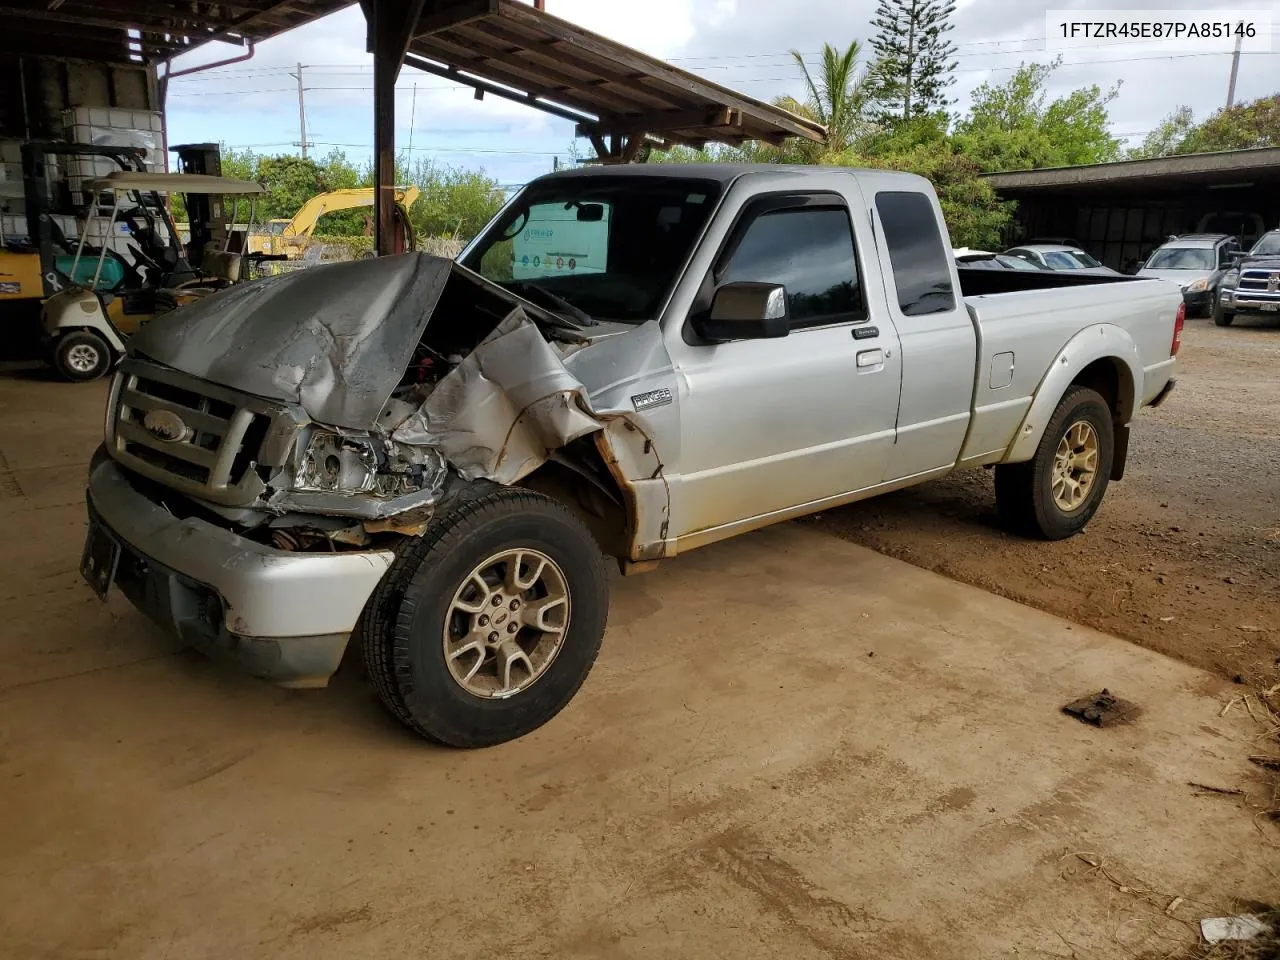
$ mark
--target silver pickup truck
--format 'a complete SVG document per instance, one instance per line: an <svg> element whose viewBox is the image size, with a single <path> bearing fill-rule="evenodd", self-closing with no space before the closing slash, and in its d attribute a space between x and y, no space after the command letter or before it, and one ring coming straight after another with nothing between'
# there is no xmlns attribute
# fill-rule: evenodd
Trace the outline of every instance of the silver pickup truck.
<svg viewBox="0 0 1280 960"><path fill-rule="evenodd" d="M1012 527L1051 540L1080 532L1124 469L1130 424L1140 407L1160 402L1171 387L1183 316L1179 288L1164 281L957 269L932 186L911 174L828 168L644 165L576 170L540 178L523 189L455 262L417 254L326 266L234 287L156 321L134 338L111 387L105 442L91 464L83 574L103 599L113 587L187 643L283 685L323 686L357 634L372 683L384 706L418 734L457 746L483 746L519 737L554 717L583 683L600 647L608 609L607 555L629 574L745 531L975 467L994 467L998 509Z"/></svg>

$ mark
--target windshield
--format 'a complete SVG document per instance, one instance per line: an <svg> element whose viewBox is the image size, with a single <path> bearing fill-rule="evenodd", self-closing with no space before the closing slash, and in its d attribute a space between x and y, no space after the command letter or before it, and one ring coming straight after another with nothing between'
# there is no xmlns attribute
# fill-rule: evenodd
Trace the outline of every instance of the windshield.
<svg viewBox="0 0 1280 960"><path fill-rule="evenodd" d="M1094 259L1082 250L1045 250L1044 255L1044 262L1056 270L1078 270L1090 266L1101 266L1100 262Z"/></svg>
<svg viewBox="0 0 1280 960"><path fill-rule="evenodd" d="M1252 256L1280 255L1280 232L1274 232L1264 235L1254 246L1249 253Z"/></svg>
<svg viewBox="0 0 1280 960"><path fill-rule="evenodd" d="M1085 268L1094 268L1102 265L1099 262L1083 251L1076 250L1074 251L1045 251L1044 256L1046 261L1053 269L1065 270Z"/></svg>
<svg viewBox="0 0 1280 960"><path fill-rule="evenodd" d="M639 323L654 317L665 301L717 201L721 187L716 181L655 177L590 177L557 178L530 185L460 257L461 264L549 309L548 295L595 319Z"/></svg>
<svg viewBox="0 0 1280 960"><path fill-rule="evenodd" d="M1169 247L1157 250L1147 262L1144 269L1157 270L1215 270L1215 261L1213 250L1208 248Z"/></svg>

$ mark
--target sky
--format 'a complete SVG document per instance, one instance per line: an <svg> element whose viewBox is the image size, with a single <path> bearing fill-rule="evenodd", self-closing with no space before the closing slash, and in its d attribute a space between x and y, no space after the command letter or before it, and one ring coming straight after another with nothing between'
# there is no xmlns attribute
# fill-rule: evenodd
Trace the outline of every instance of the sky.
<svg viewBox="0 0 1280 960"><path fill-rule="evenodd" d="M307 136L313 156L338 148L359 165L369 162L372 140L372 73L360 8L352 7L258 45L252 60L171 81L168 103L169 143L215 141L268 154L299 152L297 64L302 64ZM824 41L842 47L855 38L868 46L875 0L805 0L803 8L771 0L546 0L547 12L760 99L803 94L802 75L787 51L800 50L813 64ZM574 125L531 108L492 97L476 102L470 89L405 67L397 86L397 148L446 166L482 168L506 187L520 184L571 158ZM1112 134L1135 144L1177 106L1187 104L1201 119L1225 104L1231 55L1194 53L1183 47L1109 48L1104 42L1067 51L1050 84L1051 97L1094 82L1105 88L1121 81L1120 96L1111 104ZM1057 53L1046 48L1046 11L1078 10L1082 21L1107 5L1093 0L958 0L951 37L958 49L953 111L964 107L978 84L1006 80L1021 62L1050 62ZM1242 55L1236 94L1237 103L1280 91L1280 0L1248 0L1246 7L1207 0L1161 0L1160 5L1129 2L1142 11L1183 10L1216 17L1247 10L1271 15L1271 36L1256 42L1273 50ZM174 61L175 71L237 54L240 48L213 43ZM581 155L590 155L590 146L580 141Z"/></svg>

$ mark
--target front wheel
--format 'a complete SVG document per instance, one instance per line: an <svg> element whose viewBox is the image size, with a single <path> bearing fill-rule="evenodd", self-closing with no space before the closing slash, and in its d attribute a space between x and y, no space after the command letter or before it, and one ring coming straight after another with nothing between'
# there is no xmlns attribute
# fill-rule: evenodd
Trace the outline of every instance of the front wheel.
<svg viewBox="0 0 1280 960"><path fill-rule="evenodd" d="M504 488L460 504L432 523L423 537L408 544L370 602L364 626L364 660L373 685L384 706L410 728L429 739L459 747L488 746L519 738L551 720L578 691L597 657L607 620L608 592L604 557L591 534L576 516L556 500L527 491Z"/></svg>
<svg viewBox="0 0 1280 960"><path fill-rule="evenodd" d="M1002 518L1017 531L1047 540L1063 540L1081 531L1097 511L1109 482L1114 454L1114 428L1111 411L1103 397L1092 389L1076 386L1069 388L1053 414L1033 458L1029 462L996 466L995 480L997 503Z"/></svg>
<svg viewBox="0 0 1280 960"><path fill-rule="evenodd" d="M76 331L62 336L56 343L52 352L52 365L64 379L74 382L82 382L98 379L108 371L113 360L110 346L98 335L90 331Z"/></svg>
<svg viewBox="0 0 1280 960"><path fill-rule="evenodd" d="M1235 313L1223 309L1220 303L1215 303L1212 312L1213 322L1220 327L1226 327L1231 325L1235 318Z"/></svg>

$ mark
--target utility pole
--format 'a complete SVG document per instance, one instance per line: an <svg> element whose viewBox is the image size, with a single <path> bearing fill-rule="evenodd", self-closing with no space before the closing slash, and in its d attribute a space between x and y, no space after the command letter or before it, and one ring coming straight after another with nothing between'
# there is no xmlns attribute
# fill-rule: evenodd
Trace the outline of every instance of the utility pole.
<svg viewBox="0 0 1280 960"><path fill-rule="evenodd" d="M417 86L415 81L412 88L411 111L407 152L411 161L412 157L414 126L414 120L416 113L416 100Z"/></svg>
<svg viewBox="0 0 1280 960"><path fill-rule="evenodd" d="M1242 40L1242 36L1237 34L1234 47L1226 104L1227 108L1233 107L1241 54Z"/></svg>
<svg viewBox="0 0 1280 960"><path fill-rule="evenodd" d="M297 92L300 130L300 146L302 159L306 160L308 147L306 129L304 96L303 75L303 63L297 62L297 73L290 75L295 77L297 81Z"/></svg>

